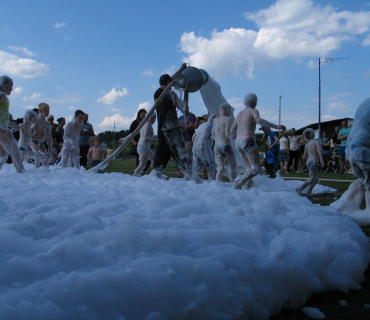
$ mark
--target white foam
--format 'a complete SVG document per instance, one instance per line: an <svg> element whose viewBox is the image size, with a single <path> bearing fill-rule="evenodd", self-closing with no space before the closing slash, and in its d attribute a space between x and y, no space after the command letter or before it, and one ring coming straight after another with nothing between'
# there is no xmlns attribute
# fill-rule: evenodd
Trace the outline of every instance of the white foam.
<svg viewBox="0 0 370 320"><path fill-rule="evenodd" d="M13 165L6 165L0 173L2 185L0 204L1 273L0 319L22 319L31 315L36 319L229 319L245 314L252 319L265 319L285 308L301 308L311 293L332 290L358 289L369 261L368 240L357 224L334 209L313 204L306 198L295 194L293 184L280 178L271 180L264 176L255 177L256 187L249 191L233 189L230 183L213 182L200 184L182 179L161 180L150 176L139 178L117 173L85 175L83 169L29 170L24 174L16 174Z"/></svg>

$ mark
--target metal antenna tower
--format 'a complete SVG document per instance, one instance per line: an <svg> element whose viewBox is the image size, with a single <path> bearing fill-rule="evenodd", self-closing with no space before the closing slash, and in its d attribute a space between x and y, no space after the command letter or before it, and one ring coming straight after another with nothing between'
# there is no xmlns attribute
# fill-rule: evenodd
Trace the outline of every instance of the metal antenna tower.
<svg viewBox="0 0 370 320"><path fill-rule="evenodd" d="M344 59L349 59L349 57L337 57L333 58L329 57L326 56L323 62L319 56L319 108L318 112L319 132L318 139L320 139L321 135L321 64L329 62L331 62L333 66L333 62L335 61L338 61Z"/></svg>
<svg viewBox="0 0 370 320"><path fill-rule="evenodd" d="M115 119L114 122L114 126L113 139L113 150L114 150L115 136Z"/></svg>

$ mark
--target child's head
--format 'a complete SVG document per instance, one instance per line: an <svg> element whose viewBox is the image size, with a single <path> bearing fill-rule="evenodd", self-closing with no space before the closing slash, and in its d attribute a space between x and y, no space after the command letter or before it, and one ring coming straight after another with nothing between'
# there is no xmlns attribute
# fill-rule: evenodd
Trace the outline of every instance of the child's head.
<svg viewBox="0 0 370 320"><path fill-rule="evenodd" d="M50 112L50 108L48 104L46 103L40 103L38 108L41 115L42 114L44 117L48 117Z"/></svg>
<svg viewBox="0 0 370 320"><path fill-rule="evenodd" d="M65 118L63 117L61 117L57 119L58 124L62 126L66 125L65 124Z"/></svg>
<svg viewBox="0 0 370 320"><path fill-rule="evenodd" d="M303 134L304 134L305 139L308 140L314 139L315 135L314 130L311 128L309 128L305 130Z"/></svg>
<svg viewBox="0 0 370 320"><path fill-rule="evenodd" d="M283 132L282 135L283 137L287 138L288 137L288 133L287 132Z"/></svg>
<svg viewBox="0 0 370 320"><path fill-rule="evenodd" d="M13 80L9 77L5 75L1 76L0 77L0 91L4 92L5 94L10 95L10 94L12 90L13 84Z"/></svg>
<svg viewBox="0 0 370 320"><path fill-rule="evenodd" d="M33 110L27 110L24 115L24 119L25 123L33 123L35 120L37 116L37 112L36 114Z"/></svg>
<svg viewBox="0 0 370 320"><path fill-rule="evenodd" d="M100 138L97 136L93 136L95 137L92 137L90 141L92 143L90 144L96 147L100 146Z"/></svg>
<svg viewBox="0 0 370 320"><path fill-rule="evenodd" d="M222 115L229 116L231 112L231 108L232 108L230 104L228 103L222 103L219 108L219 113Z"/></svg>
<svg viewBox="0 0 370 320"><path fill-rule="evenodd" d="M75 115L76 116L74 116L77 123L80 124L83 122L84 114L85 113L81 110L76 110Z"/></svg>
<svg viewBox="0 0 370 320"><path fill-rule="evenodd" d="M157 113L153 112L150 117L149 120L151 124L155 124L154 123L156 120L156 114Z"/></svg>
<svg viewBox="0 0 370 320"><path fill-rule="evenodd" d="M215 118L218 118L216 117L218 116L213 114L209 116L208 121L209 122L213 125L213 122Z"/></svg>

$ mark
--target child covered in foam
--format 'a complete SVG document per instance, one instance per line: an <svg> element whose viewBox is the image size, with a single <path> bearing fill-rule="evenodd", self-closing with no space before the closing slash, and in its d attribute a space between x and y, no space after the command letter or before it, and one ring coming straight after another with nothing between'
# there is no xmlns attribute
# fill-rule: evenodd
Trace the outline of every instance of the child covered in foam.
<svg viewBox="0 0 370 320"><path fill-rule="evenodd" d="M217 116L212 114L208 119L208 121L200 125L196 130L193 136L193 169L197 172L203 171L206 166L208 174L208 180L214 180L217 167L214 154L212 150L213 144L212 133L212 129L214 120Z"/></svg>
<svg viewBox="0 0 370 320"><path fill-rule="evenodd" d="M139 177L141 176L144 169L148 161L154 161L154 153L151 148L152 140L156 140L159 138L154 134L153 125L156 120L156 113L152 113L148 121L143 126L140 131L140 139L138 143L137 151L139 155L139 159L140 163L134 172L134 176Z"/></svg>
<svg viewBox="0 0 370 320"><path fill-rule="evenodd" d="M80 110L76 110L75 115L73 120L67 123L65 127L64 134L63 138L64 138L63 148L61 154L61 164L62 168L68 167L71 160L74 167L80 168L79 151L79 141L80 133L83 127L82 125L84 114L84 112Z"/></svg>
<svg viewBox="0 0 370 320"><path fill-rule="evenodd" d="M35 122L37 117L37 113L32 110L27 110L24 115L24 122L19 125L20 138L18 143L18 147L22 155L23 161L28 158L35 158L38 156L44 160L46 159L44 154L43 156L39 154L34 154L31 149L32 139L32 126Z"/></svg>
<svg viewBox="0 0 370 320"><path fill-rule="evenodd" d="M314 140L314 129L309 128L304 131L304 136L307 143L305 147L304 154L303 158L307 160L306 165L309 171L310 179L304 182L300 187L296 189L297 193L300 194L308 185L307 195L311 195L312 190L319 180L318 169L319 171L319 166L324 167L324 163L322 151L320 143L318 140Z"/></svg>

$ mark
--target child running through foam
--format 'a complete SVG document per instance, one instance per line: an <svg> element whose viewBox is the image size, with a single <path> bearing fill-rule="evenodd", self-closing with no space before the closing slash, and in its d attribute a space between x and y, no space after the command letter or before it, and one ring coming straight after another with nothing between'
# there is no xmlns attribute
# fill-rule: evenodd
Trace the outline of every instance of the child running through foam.
<svg viewBox="0 0 370 320"><path fill-rule="evenodd" d="M33 153L31 149L32 137L32 126L35 122L37 117L37 113L32 110L27 110L24 115L24 123L19 124L20 140L19 138L18 147L22 156L22 160L23 160L35 157L39 157L41 160L42 156L38 153ZM43 159L46 160L45 156Z"/></svg>
<svg viewBox="0 0 370 320"><path fill-rule="evenodd" d="M156 120L156 113L153 113L148 121L143 126L140 131L140 138L138 144L137 151L139 155L139 163L138 167L134 170L134 176L139 177L141 176L144 168L145 168L148 161L153 161L155 155L151 148L152 140L157 140L159 137L154 135L153 125Z"/></svg>
<svg viewBox="0 0 370 320"><path fill-rule="evenodd" d="M217 167L214 154L212 150L213 145L212 132L213 124L214 120L217 116L212 114L208 119L208 121L200 125L196 130L193 136L193 170L199 173L205 168L207 168L207 172L208 180L215 180L215 172Z"/></svg>
<svg viewBox="0 0 370 320"><path fill-rule="evenodd" d="M318 140L314 140L314 129L309 128L304 131L304 136L307 143L305 147L303 158L307 160L306 165L309 171L310 179L304 182L300 187L296 189L297 193L300 194L308 185L307 195L311 195L312 190L319 180L318 169L319 171L319 164L323 169L324 165L323 155L320 142Z"/></svg>
<svg viewBox="0 0 370 320"><path fill-rule="evenodd" d="M61 164L62 168L68 167L71 160L74 167L80 168L79 151L79 141L80 133L83 127L82 124L83 120L84 112L80 110L76 110L74 118L72 121L68 122L65 128L63 137L64 139L63 148L61 154Z"/></svg>
<svg viewBox="0 0 370 320"><path fill-rule="evenodd" d="M95 136L90 140L92 145L89 149L87 156L87 162L89 162L90 158L92 159L91 166L92 169L94 167L101 163L104 159L104 151L100 145L101 144L100 139L98 136Z"/></svg>

